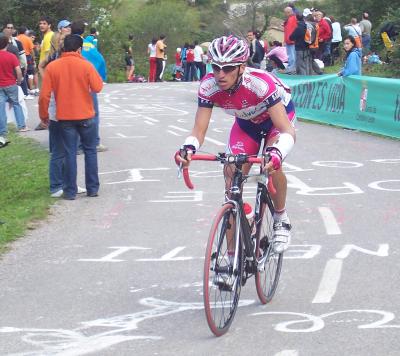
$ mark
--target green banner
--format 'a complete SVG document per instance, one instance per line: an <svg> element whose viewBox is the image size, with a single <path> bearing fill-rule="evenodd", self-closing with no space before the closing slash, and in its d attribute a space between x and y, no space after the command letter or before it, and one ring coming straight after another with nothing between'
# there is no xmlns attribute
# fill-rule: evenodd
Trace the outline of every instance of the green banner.
<svg viewBox="0 0 400 356"><path fill-rule="evenodd" d="M292 88L292 98L296 107L296 113L298 117L311 120L383 135L400 139L400 80L365 76L340 77L333 75L308 76L279 75L282 80Z"/></svg>

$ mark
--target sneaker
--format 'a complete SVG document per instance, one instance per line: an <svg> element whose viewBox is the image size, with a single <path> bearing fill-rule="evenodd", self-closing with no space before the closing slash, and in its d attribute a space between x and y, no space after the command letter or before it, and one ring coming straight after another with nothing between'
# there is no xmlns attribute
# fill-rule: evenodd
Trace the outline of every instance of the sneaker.
<svg viewBox="0 0 400 356"><path fill-rule="evenodd" d="M6 137L0 136L0 148L6 147L10 142L11 141L8 141Z"/></svg>
<svg viewBox="0 0 400 356"><path fill-rule="evenodd" d="M90 193L87 193L87 196L90 197L98 197L98 192L94 192Z"/></svg>
<svg viewBox="0 0 400 356"><path fill-rule="evenodd" d="M29 94L25 96L24 99L27 100L33 100L35 97Z"/></svg>
<svg viewBox="0 0 400 356"><path fill-rule="evenodd" d="M87 192L87 190L85 188L81 187L78 186L77 189L77 194L83 194Z"/></svg>
<svg viewBox="0 0 400 356"><path fill-rule="evenodd" d="M98 146L97 144L96 150L97 148L97 152L103 152L108 151L108 147L101 144L99 144Z"/></svg>
<svg viewBox="0 0 400 356"><path fill-rule="evenodd" d="M48 128L46 127L41 123L39 123L35 129L35 131L41 130L45 130Z"/></svg>
<svg viewBox="0 0 400 356"><path fill-rule="evenodd" d="M291 237L290 231L292 226L288 223L281 221L276 221L273 225L274 233L272 242L273 244L273 249L275 253L279 254L285 251L288 247L290 243Z"/></svg>
<svg viewBox="0 0 400 356"><path fill-rule="evenodd" d="M61 189L55 192L50 195L52 198L58 198L62 197L63 193L63 190Z"/></svg>
<svg viewBox="0 0 400 356"><path fill-rule="evenodd" d="M29 128L25 126L26 127L24 127L20 129L18 129L18 132L26 132L31 130Z"/></svg>

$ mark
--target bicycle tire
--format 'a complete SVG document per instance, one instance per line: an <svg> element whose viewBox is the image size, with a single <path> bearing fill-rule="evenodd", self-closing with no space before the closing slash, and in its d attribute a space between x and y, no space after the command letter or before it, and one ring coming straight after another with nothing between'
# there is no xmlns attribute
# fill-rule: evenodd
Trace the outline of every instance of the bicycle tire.
<svg viewBox="0 0 400 356"><path fill-rule="evenodd" d="M260 301L263 304L269 303L272 299L276 291L278 284L282 267L283 253L278 254L273 251L272 244L273 228L273 211L271 207L273 206L271 200L268 205L264 200L260 205L260 218L257 223L256 238L256 257L258 261L263 257L265 260L263 264L257 266L257 270L255 274L255 280L257 293ZM270 200L269 196L266 197Z"/></svg>
<svg viewBox="0 0 400 356"><path fill-rule="evenodd" d="M243 248L239 240L239 251L236 265L230 270L235 272L231 277L233 281L231 290L220 282L221 276L225 273L219 273L219 271L229 270L229 259L227 253L228 249L226 232L229 226L235 229L236 227L232 225L236 218L236 213L233 204L228 203L222 206L216 215L210 231L208 242L205 255L203 289L204 308L208 325L213 334L217 336L221 336L227 332L234 318L238 306L241 289L241 281L243 274Z"/></svg>

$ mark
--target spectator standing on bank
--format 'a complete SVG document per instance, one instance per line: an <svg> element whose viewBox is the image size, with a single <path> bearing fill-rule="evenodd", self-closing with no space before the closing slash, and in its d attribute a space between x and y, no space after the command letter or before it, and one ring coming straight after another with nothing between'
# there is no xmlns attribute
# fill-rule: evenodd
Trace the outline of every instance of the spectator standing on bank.
<svg viewBox="0 0 400 356"><path fill-rule="evenodd" d="M344 38L343 45L346 52L345 65L338 74L338 76L361 75L361 49L356 47L356 43L355 38L349 35Z"/></svg>
<svg viewBox="0 0 400 356"><path fill-rule="evenodd" d="M78 135L80 138L85 156L85 180L88 197L94 197L98 195L99 185L96 145L97 131L93 118L95 114L91 92L100 92L103 85L102 79L92 64L84 59L81 54L83 43L81 36L69 35L64 39L64 51L59 59L54 61L47 66L39 99L39 114L42 121L48 124L49 116L48 110L51 95L53 91L56 103L56 116L61 124L61 130L65 151L64 198L68 200L75 199L77 192L77 164L76 159Z"/></svg>
<svg viewBox="0 0 400 356"><path fill-rule="evenodd" d="M199 73L199 78L197 79L201 80L204 77L205 73L205 65L203 61L203 50L199 44L198 41L195 41L194 44L194 60L197 72ZM196 76L197 78L197 74L196 72Z"/></svg>
<svg viewBox="0 0 400 356"><path fill-rule="evenodd" d="M250 53L249 62L249 66L255 68L260 69L261 67L261 63L265 55L265 52L263 47L259 41L257 39L255 35L255 31L248 31L247 36L247 40L249 44Z"/></svg>
<svg viewBox="0 0 400 356"><path fill-rule="evenodd" d="M85 37L85 41L91 42L98 50L98 40L97 35L98 37L98 33L95 27L90 29L90 33L89 35Z"/></svg>
<svg viewBox="0 0 400 356"><path fill-rule="evenodd" d="M332 31L330 26L326 19L323 16L323 12L321 11L316 11L315 18L315 19L319 26L319 35L318 39L319 43L319 46L316 57L320 60L323 60L325 55L328 53L330 47L329 46L332 36Z"/></svg>
<svg viewBox="0 0 400 356"><path fill-rule="evenodd" d="M149 72L148 81L151 82L155 82L156 76L156 69L157 65L156 56L156 47L157 39L153 37L151 43L148 44L147 53L149 57Z"/></svg>
<svg viewBox="0 0 400 356"><path fill-rule="evenodd" d="M176 81L181 81L182 73L183 72L182 67L181 52L181 48L178 47L176 50L175 57L175 63L173 73L173 80Z"/></svg>
<svg viewBox="0 0 400 356"><path fill-rule="evenodd" d="M165 57L165 51L167 46L165 43L166 36L162 34L163 35L160 35L159 39L156 44L156 82L160 82L162 81L162 77L161 76L163 72L163 64Z"/></svg>
<svg viewBox="0 0 400 356"><path fill-rule="evenodd" d="M32 39L26 35L27 29L25 26L21 26L20 28L19 26L17 40L20 41L23 47L25 53L26 59L26 67L24 72L23 73L28 92L28 96L35 93L28 90L28 77L29 73L31 73L33 69L33 59L32 54L34 47Z"/></svg>
<svg viewBox="0 0 400 356"><path fill-rule="evenodd" d="M83 57L91 63L92 63L96 70L103 80L104 83L107 79L106 64L104 58L101 54L93 44L87 41L83 40L82 50L81 53ZM103 152L108 150L108 147L104 146L100 141L99 128L100 116L97 93L93 91L92 95L95 114L94 119L97 135L96 142L97 152ZM82 37L85 30L85 23L81 21L71 23L71 33L78 35Z"/></svg>
<svg viewBox="0 0 400 356"><path fill-rule="evenodd" d="M307 28L306 22L304 21L304 17L312 16L310 9L305 9L302 14L296 15L297 21L297 27L289 37L290 40L294 41L295 45L296 57L296 75L312 75L312 70L311 64L312 59L308 45L305 40L305 36Z"/></svg>
<svg viewBox="0 0 400 356"><path fill-rule="evenodd" d="M187 71L184 73L185 77L185 81L194 81L196 76L195 72L196 72L195 60L194 45L189 45L189 47L187 50L186 56L187 66Z"/></svg>
<svg viewBox="0 0 400 356"><path fill-rule="evenodd" d="M27 36L32 40L33 44L33 49L31 53L32 57L32 63L27 62L28 85L30 90L30 94L33 95L39 95L39 82L38 75L37 64L39 57L40 49L40 45L36 39L36 35L34 31L28 31Z"/></svg>
<svg viewBox="0 0 400 356"><path fill-rule="evenodd" d="M286 18L283 25L284 29L284 41L287 52L288 58L288 64L287 73L295 72L296 65L295 58L296 58L294 41L291 41L289 37L293 32L297 26L297 20L292 8L287 6L284 10L284 14Z"/></svg>
<svg viewBox="0 0 400 356"><path fill-rule="evenodd" d="M51 47L51 40L54 34L54 33L51 28L52 24L51 20L48 17L44 16L39 19L39 28L42 35L42 39L40 53L39 62L45 59L48 54L49 54Z"/></svg>
<svg viewBox="0 0 400 356"><path fill-rule="evenodd" d="M334 64L335 60L336 60L340 57L339 50L339 46L342 41L341 27L339 22L335 20L335 18L331 16L330 18L332 25L332 36L331 49L332 65Z"/></svg>
<svg viewBox="0 0 400 356"><path fill-rule="evenodd" d="M348 35L353 37L355 41L357 49L358 48L362 48L362 44L361 29L358 23L356 18L352 18L350 22L351 23L344 26L344 30L347 31Z"/></svg>
<svg viewBox="0 0 400 356"><path fill-rule="evenodd" d="M22 108L18 99L18 84L20 84L23 78L18 58L13 54L7 51L7 48L9 41L6 36L0 37L0 137L2 142L6 142L6 136L8 132L7 127L6 105L10 102L13 107L18 131L27 131L25 124L25 119Z"/></svg>
<svg viewBox="0 0 400 356"><path fill-rule="evenodd" d="M369 13L365 11L362 15L362 19L359 24L360 30L361 28L362 44L363 50L365 55L369 53L371 45L371 33L372 25L370 21L369 20Z"/></svg>
<svg viewBox="0 0 400 356"><path fill-rule="evenodd" d="M125 53L126 73L126 78L127 82L132 82L134 77L135 61L134 63L133 54L132 42L133 40L133 35L129 34L127 43L124 46Z"/></svg>

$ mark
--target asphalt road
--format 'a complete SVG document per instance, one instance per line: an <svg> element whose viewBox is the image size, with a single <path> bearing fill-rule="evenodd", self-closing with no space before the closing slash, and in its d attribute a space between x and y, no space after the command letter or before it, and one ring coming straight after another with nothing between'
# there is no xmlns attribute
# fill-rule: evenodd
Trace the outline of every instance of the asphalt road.
<svg viewBox="0 0 400 356"><path fill-rule="evenodd" d="M286 252L278 290L272 302L264 306L258 302L253 280L248 281L241 294L241 304L229 333L219 339L212 336L206 323L202 298L202 272L205 247L212 218L223 200L223 180L220 166L212 162L194 162L191 176L197 190L188 191L181 180L177 180L172 156L192 127L196 104L197 83L161 83L106 85L101 97L101 141L111 149L98 155L101 185L99 198L80 197L74 201L57 200L48 219L15 243L0 261L0 355L7 355L245 355L256 354L280 356L311 355L400 355L400 294L399 223L400 169L399 142L358 132L303 122L297 122L297 143L285 166L289 184L287 204L294 229L291 248ZM216 108L203 150L214 153L223 150L233 120ZM32 131L25 134L47 144L47 131ZM31 128L37 123L35 101L29 104ZM79 156L79 184L83 185L83 157ZM244 196L251 201L255 189L250 185Z"/></svg>

